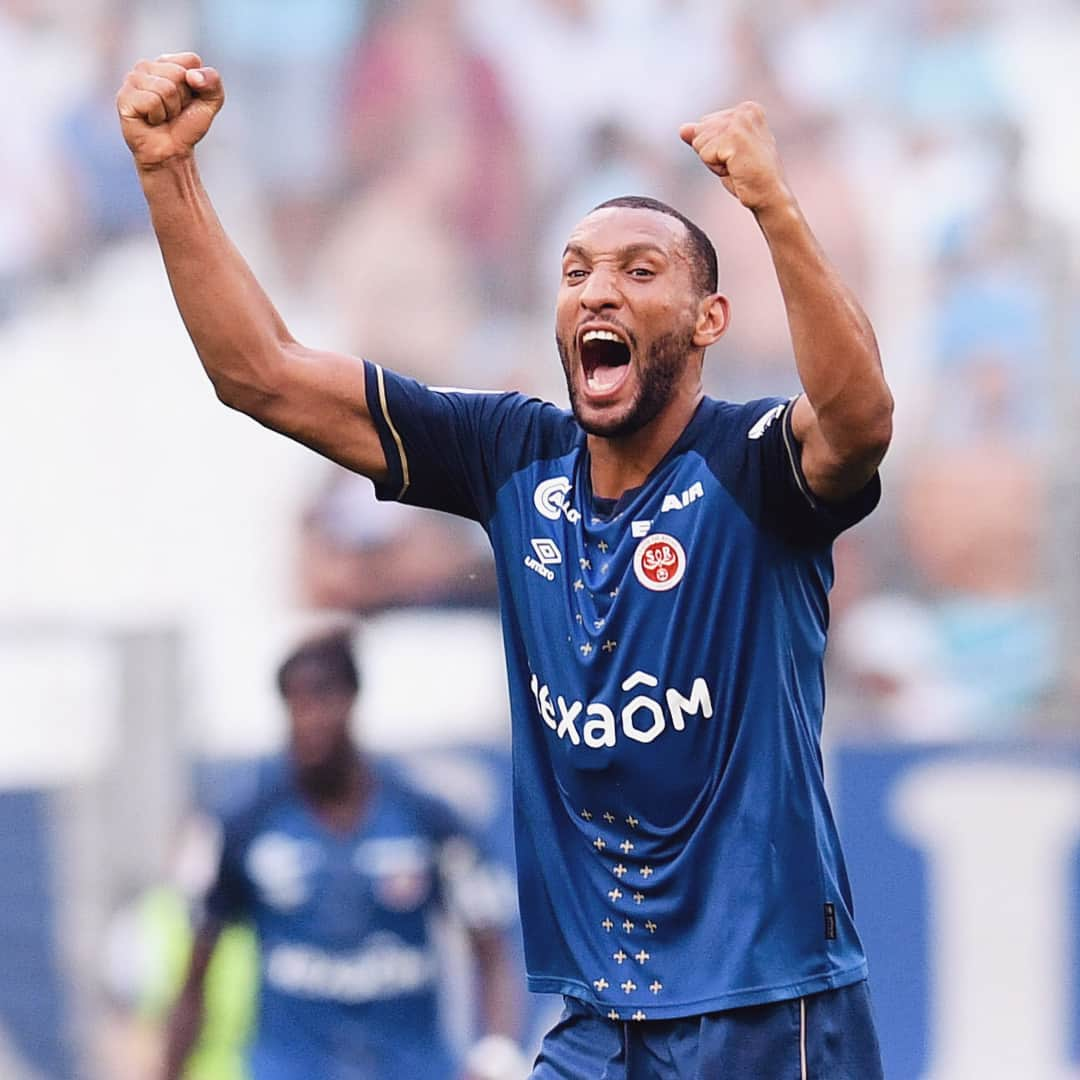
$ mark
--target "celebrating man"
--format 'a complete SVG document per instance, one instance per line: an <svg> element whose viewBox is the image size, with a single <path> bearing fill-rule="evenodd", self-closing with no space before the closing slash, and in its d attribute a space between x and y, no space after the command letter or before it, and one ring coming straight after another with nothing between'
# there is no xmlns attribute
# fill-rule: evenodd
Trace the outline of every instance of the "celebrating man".
<svg viewBox="0 0 1080 1080"><path fill-rule="evenodd" d="M474 518L485 527L496 554L512 708L519 891L531 988L565 995L564 1016L544 1041L535 1078L813 1077L873 1080L881 1069L847 879L823 783L819 741L824 696L822 667L833 539L872 510L880 494L876 470L890 440L892 403L868 319L819 248L788 185L762 109L750 102L685 125L679 134L756 219L770 249L787 310L802 395L734 405L703 396L703 354L726 330L729 303L718 291L716 253L702 231L671 207L641 196L615 199L587 214L568 237L556 307L556 335L573 411L513 394L478 394L429 388L370 363L297 343L228 239L200 182L193 151L224 101L221 78L192 53L138 63L117 97L124 134L135 158L177 303L207 373L222 401L372 479L379 495Z"/></svg>

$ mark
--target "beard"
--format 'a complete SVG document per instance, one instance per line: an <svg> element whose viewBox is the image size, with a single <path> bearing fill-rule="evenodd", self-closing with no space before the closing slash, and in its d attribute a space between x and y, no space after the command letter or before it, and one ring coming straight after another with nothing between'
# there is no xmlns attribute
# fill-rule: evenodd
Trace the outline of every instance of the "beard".
<svg viewBox="0 0 1080 1080"><path fill-rule="evenodd" d="M615 439L632 435L652 422L671 403L693 346L693 327L682 330L673 330L657 338L650 346L639 371L639 386L636 394L624 413L605 420L590 420L583 415L573 375L569 349L561 339L557 338L557 346L564 370L571 407L577 422L588 434Z"/></svg>

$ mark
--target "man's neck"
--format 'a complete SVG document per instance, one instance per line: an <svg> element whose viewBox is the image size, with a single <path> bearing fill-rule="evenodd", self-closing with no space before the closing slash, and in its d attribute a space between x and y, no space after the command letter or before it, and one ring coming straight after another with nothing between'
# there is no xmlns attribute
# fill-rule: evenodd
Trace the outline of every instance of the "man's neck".
<svg viewBox="0 0 1080 1080"><path fill-rule="evenodd" d="M369 800L373 783L370 771L357 752L352 747L331 765L307 774L298 773L298 784L304 797L316 814L327 826L336 831L347 832L354 828Z"/></svg>
<svg viewBox="0 0 1080 1080"><path fill-rule="evenodd" d="M600 498L617 499L626 491L642 485L682 434L692 418L704 395L699 383L694 390L678 395L661 414L643 428L625 437L611 438L591 434L587 436L591 465L591 481L593 494Z"/></svg>

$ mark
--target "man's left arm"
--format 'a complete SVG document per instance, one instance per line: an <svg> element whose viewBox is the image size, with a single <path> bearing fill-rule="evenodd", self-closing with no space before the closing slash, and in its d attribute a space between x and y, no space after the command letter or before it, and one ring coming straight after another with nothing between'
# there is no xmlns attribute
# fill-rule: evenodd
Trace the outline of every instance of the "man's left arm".
<svg viewBox="0 0 1080 1080"><path fill-rule="evenodd" d="M467 932L471 951L476 968L479 997L479 1027L484 1035L502 1035L514 1040L518 1039L521 1014L521 994L517 972L507 947L505 930L494 927L470 927Z"/></svg>
<svg viewBox="0 0 1080 1080"><path fill-rule="evenodd" d="M485 853L480 838L456 823L455 830L443 845L440 861L442 889L448 904L465 928L476 973L479 999L477 1021L480 1035L518 1037L521 1017L521 997L518 972L507 945L507 931L513 925L515 910L513 882L506 869Z"/></svg>
<svg viewBox="0 0 1080 1080"><path fill-rule="evenodd" d="M862 489L872 477L891 442L893 400L884 376L875 336L867 316L817 242L785 178L779 153L761 107L750 101L683 126L679 134L723 182L726 189L754 214L769 247L786 308L799 377L805 392L792 407L792 432L801 446L801 470L813 494L828 502L842 500Z"/></svg>

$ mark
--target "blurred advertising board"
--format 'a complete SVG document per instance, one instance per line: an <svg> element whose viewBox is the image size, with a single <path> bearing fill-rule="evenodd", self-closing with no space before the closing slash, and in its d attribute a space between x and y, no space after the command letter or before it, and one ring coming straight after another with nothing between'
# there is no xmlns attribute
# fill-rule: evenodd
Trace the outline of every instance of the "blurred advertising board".
<svg viewBox="0 0 1080 1080"><path fill-rule="evenodd" d="M872 988L887 1075L894 1080L1076 1080L1080 1071L1080 744L971 746L846 746L834 748L829 761L830 785L853 886L856 920L869 956Z"/></svg>

